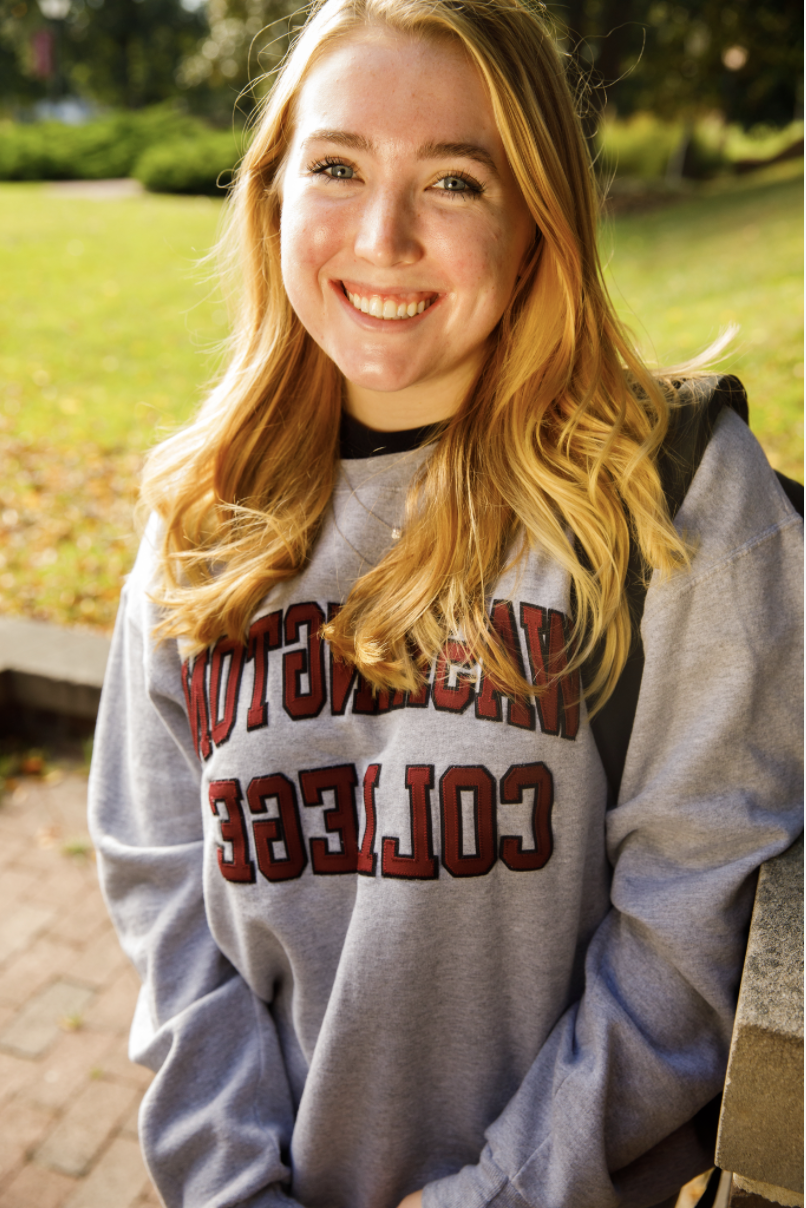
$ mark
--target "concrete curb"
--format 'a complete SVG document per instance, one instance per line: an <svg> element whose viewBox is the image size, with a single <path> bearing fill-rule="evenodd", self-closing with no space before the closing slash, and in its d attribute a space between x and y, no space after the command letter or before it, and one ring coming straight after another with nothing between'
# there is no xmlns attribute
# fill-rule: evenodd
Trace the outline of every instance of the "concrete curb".
<svg viewBox="0 0 806 1208"><path fill-rule="evenodd" d="M0 706L8 715L17 710L34 710L93 723L96 716L110 645L109 638L89 632L64 629L53 624L0 616Z"/></svg>

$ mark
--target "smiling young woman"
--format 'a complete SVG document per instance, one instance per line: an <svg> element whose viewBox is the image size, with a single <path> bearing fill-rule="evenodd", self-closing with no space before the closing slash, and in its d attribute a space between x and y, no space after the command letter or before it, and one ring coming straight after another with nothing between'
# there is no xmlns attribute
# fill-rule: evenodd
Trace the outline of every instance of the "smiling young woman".
<svg viewBox="0 0 806 1208"><path fill-rule="evenodd" d="M227 370L192 424L152 453L142 494L153 515L123 598L100 715L89 794L102 883L122 941L144 980L131 1038L132 1056L157 1071L139 1117L145 1159L168 1208L486 1208L655 1208L712 1162L700 1113L721 1089L756 867L791 843L801 824L796 649L802 528L748 430L733 413L722 414L674 523L661 480L680 385L644 367L617 323L602 283L596 247L596 196L583 137L550 33L523 0L328 0L312 12L261 112L230 201L230 238L240 247L242 302ZM620 789L589 723L619 681L635 636L631 609L642 573L649 580L640 631L645 667Z"/></svg>
<svg viewBox="0 0 806 1208"><path fill-rule="evenodd" d="M403 34L374 27L338 45L308 73L295 104L294 130L281 178L281 260L286 293L301 323L344 375L347 410L373 429L388 430L416 427L451 418L479 373L489 338L509 304L536 235L536 225L511 171L482 75L459 45L415 40ZM345 90L345 78L356 83Z"/></svg>

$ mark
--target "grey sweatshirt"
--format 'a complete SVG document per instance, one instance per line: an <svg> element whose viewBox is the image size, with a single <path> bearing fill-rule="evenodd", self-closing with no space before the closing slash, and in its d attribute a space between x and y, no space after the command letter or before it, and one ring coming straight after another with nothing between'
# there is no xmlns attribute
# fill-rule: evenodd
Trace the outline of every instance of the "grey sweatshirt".
<svg viewBox="0 0 806 1208"><path fill-rule="evenodd" d="M642 624L645 672L618 805L607 812L605 777L584 710L560 686L530 706L502 699L480 667L464 668L461 642L449 643L419 695L373 694L319 639L320 623L394 540L409 478L423 451L343 462L329 513L307 569L272 592L255 618L246 648L226 641L184 664L177 643L151 639L157 615L147 596L156 571L151 529L124 591L102 702L90 783L90 817L104 892L120 937L143 982L129 1044L132 1058L157 1072L140 1109L141 1140L148 1167L168 1208L281 1208L394 1208L406 1193L424 1187L424 1208L647 1208L711 1163L689 1121L722 1087L757 866L790 844L802 827L800 740L802 528L745 425L724 413L676 522L698 543L691 571L650 585ZM564 641L570 589L565 574L539 550L497 585L490 602L493 623L525 669L538 679Z"/></svg>

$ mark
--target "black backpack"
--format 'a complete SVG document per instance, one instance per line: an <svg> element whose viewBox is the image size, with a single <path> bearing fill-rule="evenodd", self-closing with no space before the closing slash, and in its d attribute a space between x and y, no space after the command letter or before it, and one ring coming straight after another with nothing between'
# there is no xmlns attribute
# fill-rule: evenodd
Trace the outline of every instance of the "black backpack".
<svg viewBox="0 0 806 1208"><path fill-rule="evenodd" d="M749 418L747 397L741 382L731 374L671 383L678 392L679 406L673 410L669 432L659 462L661 480L671 517L676 515L690 486L723 407L731 407L746 424ZM644 663L644 655L639 628L646 596L643 561L636 545L631 542L626 585L633 625L633 646L613 693L591 722L591 728L607 775L610 806L617 801L640 689ZM804 486L776 472L780 484L798 514L804 515ZM593 658L583 670L583 681L588 684L599 661L595 652Z"/></svg>
<svg viewBox="0 0 806 1208"><path fill-rule="evenodd" d="M732 374L672 383L678 394L679 406L673 412L670 428L659 462L661 480L671 517L676 515L690 486L723 407L731 407L745 423L749 422L747 397L741 382ZM617 801L641 685L644 657L639 628L646 596L643 562L637 547L631 542L626 585L633 625L633 647L613 692L590 724L608 779L608 804L613 807ZM721 1100L721 1093L695 1117L695 1124L708 1145L715 1145ZM780 484L798 514L804 515L804 485L775 472ZM719 1188L721 1171L715 1167L696 1208L713 1208ZM583 671L583 681L590 683L597 658L597 653Z"/></svg>

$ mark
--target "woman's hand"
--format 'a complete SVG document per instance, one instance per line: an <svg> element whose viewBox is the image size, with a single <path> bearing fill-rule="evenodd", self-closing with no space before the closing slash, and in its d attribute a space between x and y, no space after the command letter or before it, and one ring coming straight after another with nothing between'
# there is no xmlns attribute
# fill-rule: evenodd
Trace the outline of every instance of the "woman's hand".
<svg viewBox="0 0 806 1208"><path fill-rule="evenodd" d="M417 1191L406 1196L400 1204L398 1208L422 1208L422 1191Z"/></svg>

